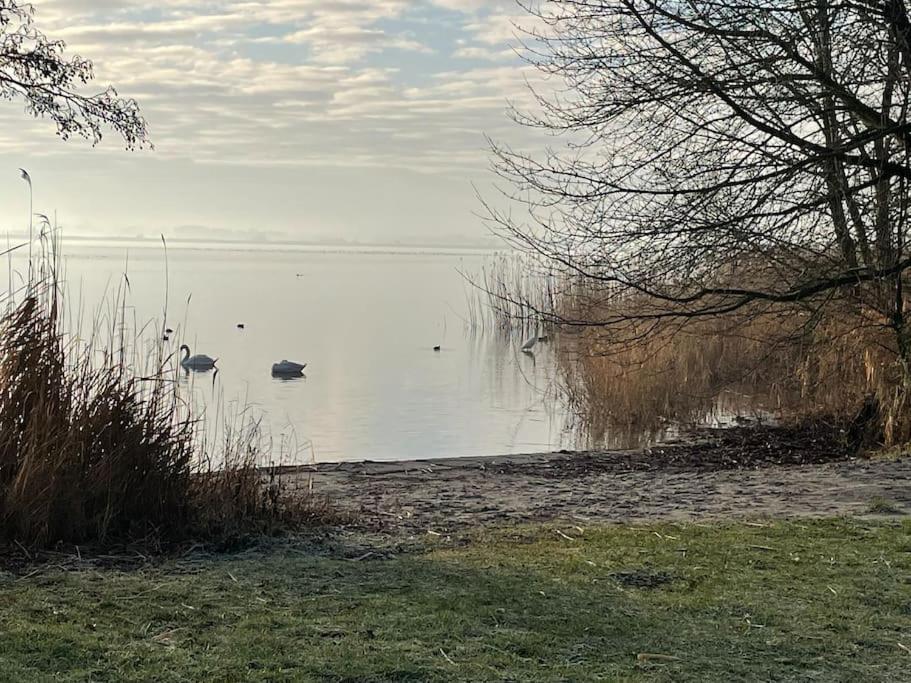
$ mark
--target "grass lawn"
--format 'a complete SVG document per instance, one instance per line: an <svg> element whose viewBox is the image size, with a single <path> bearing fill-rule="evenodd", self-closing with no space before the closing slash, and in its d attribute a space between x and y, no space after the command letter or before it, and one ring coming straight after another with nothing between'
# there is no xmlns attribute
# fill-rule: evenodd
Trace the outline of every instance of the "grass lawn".
<svg viewBox="0 0 911 683"><path fill-rule="evenodd" d="M546 527L477 531L455 549L442 546L388 560L370 557L357 561L321 556L293 543L257 553L172 563L152 570L60 572L49 569L31 576L0 575L0 679L7 681L197 681L589 681L911 681L911 523L832 520L817 522L593 528Z"/></svg>

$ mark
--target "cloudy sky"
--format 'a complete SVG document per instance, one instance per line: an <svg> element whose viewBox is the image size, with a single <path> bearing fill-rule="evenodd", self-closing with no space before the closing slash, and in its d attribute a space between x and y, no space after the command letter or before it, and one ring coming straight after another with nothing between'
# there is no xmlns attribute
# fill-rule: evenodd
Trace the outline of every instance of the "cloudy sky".
<svg viewBox="0 0 911 683"><path fill-rule="evenodd" d="M98 149L77 141L59 142L50 123L25 119L20 102L0 102L0 142L7 180L0 182L0 216L7 230L17 230L27 213L27 195L16 168L25 166L34 178L36 211L57 212L70 234L166 235L240 238L255 234L298 239L434 240L454 234L473 240L485 236L472 186L491 186L484 135L520 144L532 134L518 129L506 116L507 101L527 101L526 71L511 48L521 15L513 0L158 0L34 0L37 26L50 37L66 40L69 50L95 60L98 85L114 84L122 95L137 98L150 125L155 151L125 152L119 140L109 134Z"/></svg>

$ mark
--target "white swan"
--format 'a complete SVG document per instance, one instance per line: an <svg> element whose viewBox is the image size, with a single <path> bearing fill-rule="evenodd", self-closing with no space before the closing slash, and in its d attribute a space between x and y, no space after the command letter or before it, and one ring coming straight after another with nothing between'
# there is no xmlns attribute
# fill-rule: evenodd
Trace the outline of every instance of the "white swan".
<svg viewBox="0 0 911 683"><path fill-rule="evenodd" d="M530 338L525 342L521 348L522 351L526 353L531 353L538 340L538 335L536 332L535 335Z"/></svg>
<svg viewBox="0 0 911 683"><path fill-rule="evenodd" d="M282 360L281 362L272 364L272 374L281 376L298 375L302 374L307 365L286 360Z"/></svg>
<svg viewBox="0 0 911 683"><path fill-rule="evenodd" d="M180 362L181 366L186 370L201 371L209 370L214 368L217 360L210 357L204 354L199 354L191 357L190 352L190 348L186 345L181 345L180 350L184 352L184 356Z"/></svg>

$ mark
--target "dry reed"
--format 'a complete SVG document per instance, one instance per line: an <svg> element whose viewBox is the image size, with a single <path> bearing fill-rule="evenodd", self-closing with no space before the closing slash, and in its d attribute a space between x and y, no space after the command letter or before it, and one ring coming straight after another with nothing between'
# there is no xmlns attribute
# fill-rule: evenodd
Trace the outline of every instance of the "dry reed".
<svg viewBox="0 0 911 683"><path fill-rule="evenodd" d="M875 405L877 427L863 438L892 443L909 438L909 425L900 384L900 368L889 333L879 324L858 324L858 312L832 308L824 318L808 310L754 310L735 317L653 326L631 321L620 334L601 328L572 328L561 335L557 350L563 385L588 434L596 441L613 432L640 432L646 439L669 423L700 423L712 416L772 415L791 422L824 421L844 430L846 437L865 406ZM612 311L594 310L591 297L568 297L561 302L561 315L574 320L607 318ZM634 297L622 305L635 306Z"/></svg>
<svg viewBox="0 0 911 683"><path fill-rule="evenodd" d="M560 296L559 285L561 281L553 271L526 254L515 252L494 253L477 273L464 274L470 285L467 295L468 325L473 331L495 331L505 333L517 331L524 333L536 330L544 331L549 329L547 312L553 311Z"/></svg>
<svg viewBox="0 0 911 683"><path fill-rule="evenodd" d="M189 539L223 541L245 534L268 532L317 521L329 515L324 505L283 489L274 478L269 482L257 466L262 459L252 429L240 429L221 454L201 452L199 425L177 392L173 367L158 343L144 373L134 369L141 340L130 340L123 302L111 304L106 323L95 320L87 342L68 335L61 311L65 308L55 246L28 268L31 275L20 303L12 304L0 317L0 540L44 547L61 543L111 544L140 540L154 544Z"/></svg>

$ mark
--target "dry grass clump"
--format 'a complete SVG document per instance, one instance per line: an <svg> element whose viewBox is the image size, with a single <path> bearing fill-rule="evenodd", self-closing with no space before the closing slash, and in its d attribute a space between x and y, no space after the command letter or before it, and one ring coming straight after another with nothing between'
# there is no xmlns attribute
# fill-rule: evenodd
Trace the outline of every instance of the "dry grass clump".
<svg viewBox="0 0 911 683"><path fill-rule="evenodd" d="M101 345L97 338L83 344L68 338L61 320L60 288L53 271L47 279L30 283L23 301L0 315L0 541L45 547L60 543L110 544L142 540L155 544L186 539L221 541L248 533L269 532L316 521L328 511L267 481L257 466L260 456L253 441L238 441L215 458L201 450L196 422L178 394L168 359L159 360L153 371L143 378L118 359L128 357L121 334ZM122 319L109 327L114 331L125 328ZM203 464L212 461L220 463L215 470Z"/></svg>
<svg viewBox="0 0 911 683"><path fill-rule="evenodd" d="M251 422L244 425L229 425L225 446L220 450L218 466L198 467L191 481L189 499L193 502L192 525L194 534L200 538L215 539L223 543L229 543L249 535L271 535L302 527L351 522L350 516L333 508L328 499L313 495L303 478L281 476L285 468L279 465L264 469L256 465L262 461L263 449L259 446L259 423Z"/></svg>
<svg viewBox="0 0 911 683"><path fill-rule="evenodd" d="M506 332L517 330L524 332L547 329L547 313L553 311L560 294L559 287L561 280L555 271L526 254L515 252L505 252L492 255L478 273L465 274L472 286L467 295L468 324L473 330Z"/></svg>
<svg viewBox="0 0 911 683"><path fill-rule="evenodd" d="M893 442L911 438L911 427L901 389L901 370L889 331L874 322L858 325L858 312L832 309L824 319L806 310L765 310L752 310L736 317L660 325L630 322L621 329L570 328L561 336L558 355L564 386L588 433L598 441L609 433L638 432L648 438L669 422L681 423L700 422L710 416L724 414L728 416L770 413L791 421L829 421L848 430L868 427L853 423L862 417L873 426L873 433L847 435L852 438ZM569 320L593 320L615 318L616 309L594 311L591 297L566 298L560 312ZM632 296L624 305L636 306Z"/></svg>
<svg viewBox="0 0 911 683"><path fill-rule="evenodd" d="M34 292L4 318L0 327L0 499L3 535L27 544L44 544L60 541L80 542L159 532L168 535L186 527L190 513L188 496L191 471L193 424L187 419L174 419L173 399L162 380L143 386L120 366L96 368L84 357L68 357L59 329L56 298L46 306Z"/></svg>

